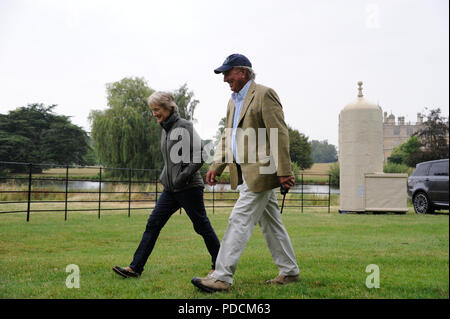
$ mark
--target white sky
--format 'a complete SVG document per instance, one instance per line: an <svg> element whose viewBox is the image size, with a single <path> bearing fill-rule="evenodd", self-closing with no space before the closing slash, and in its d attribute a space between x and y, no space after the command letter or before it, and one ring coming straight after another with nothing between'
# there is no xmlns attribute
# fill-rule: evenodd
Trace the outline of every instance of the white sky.
<svg viewBox="0 0 450 319"><path fill-rule="evenodd" d="M158 90L175 90L186 82L200 102L195 113L197 129L203 138L212 138L217 130L219 119L225 115L226 105L231 92L221 76L212 73L230 53L242 53L250 59L257 74L256 81L276 90L284 107L286 122L312 139L323 140L338 146L338 117L340 110L357 96L357 81L362 80L365 98L397 116L405 116L407 121L415 122L417 113L427 108L440 107L448 118L449 93L449 0L306 0L279 0L177 1L173 0L147 1L93 1L0 0L0 113L5 114L10 110L32 103L58 104L55 113L72 116L72 122L90 131L88 116L92 109L106 109L106 84L131 76L144 77L152 88Z"/></svg>

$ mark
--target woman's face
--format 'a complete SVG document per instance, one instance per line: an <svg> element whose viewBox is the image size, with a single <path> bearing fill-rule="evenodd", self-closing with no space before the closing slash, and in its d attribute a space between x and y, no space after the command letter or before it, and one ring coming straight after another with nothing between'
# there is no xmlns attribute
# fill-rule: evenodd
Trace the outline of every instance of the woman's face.
<svg viewBox="0 0 450 319"><path fill-rule="evenodd" d="M160 123L162 122L169 117L171 113L168 109L161 107L157 105L152 105L151 108L153 116L156 118L158 123Z"/></svg>

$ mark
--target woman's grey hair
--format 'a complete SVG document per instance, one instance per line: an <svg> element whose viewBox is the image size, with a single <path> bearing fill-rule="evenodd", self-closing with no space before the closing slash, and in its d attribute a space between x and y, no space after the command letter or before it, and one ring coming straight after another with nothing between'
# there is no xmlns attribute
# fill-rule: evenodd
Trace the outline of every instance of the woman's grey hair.
<svg viewBox="0 0 450 319"><path fill-rule="evenodd" d="M175 102L174 94L172 92L158 91L150 95L148 99L148 104L150 107L153 106L158 106L176 113L178 112L178 107Z"/></svg>
<svg viewBox="0 0 450 319"><path fill-rule="evenodd" d="M238 68L247 70L247 75L249 80L255 80L256 76L256 74L252 68L245 66L239 66Z"/></svg>

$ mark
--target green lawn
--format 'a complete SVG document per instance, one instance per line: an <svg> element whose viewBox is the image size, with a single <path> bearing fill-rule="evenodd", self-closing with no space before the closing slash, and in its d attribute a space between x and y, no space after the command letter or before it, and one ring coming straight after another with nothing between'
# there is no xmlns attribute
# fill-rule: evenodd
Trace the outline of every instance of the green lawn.
<svg viewBox="0 0 450 319"><path fill-rule="evenodd" d="M95 213L70 213L68 221L64 221L64 213L33 213L30 222L25 222L25 214L0 214L0 298L229 298L449 298L449 214L419 216L410 211L404 215L365 215L351 214L339 215L333 207L332 212L307 210L303 213L291 208L284 210L283 219L291 237L301 271L302 282L285 286L267 286L264 281L277 275L277 271L258 226L244 251L235 275L235 282L230 293L204 294L190 283L192 276L205 276L209 271L210 259L201 237L195 233L186 215L177 213L171 218L163 230L141 278L137 279L121 279L110 270L113 265L128 265L137 246L146 223L148 212L135 211L128 218L126 212L103 212L100 220ZM216 210L214 214L208 214L220 240L224 234L231 209ZM77 264L80 270L80 288L66 288L66 266L70 264ZM367 288L365 284L368 275L365 271L368 264L377 264L380 270L380 288Z"/></svg>

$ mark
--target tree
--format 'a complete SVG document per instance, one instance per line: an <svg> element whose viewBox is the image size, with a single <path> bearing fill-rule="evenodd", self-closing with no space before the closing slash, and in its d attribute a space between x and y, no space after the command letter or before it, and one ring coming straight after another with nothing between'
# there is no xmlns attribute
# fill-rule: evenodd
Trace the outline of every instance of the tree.
<svg viewBox="0 0 450 319"><path fill-rule="evenodd" d="M218 145L219 141L220 142L223 131L224 133L226 122L226 117L223 117L219 122L219 126L215 136L214 139L214 145Z"/></svg>
<svg viewBox="0 0 450 319"><path fill-rule="evenodd" d="M420 148L421 144L418 138L419 137L412 135L406 142L399 145L395 147L394 148L390 156L387 160L389 163L400 164L406 164L407 159L411 156L410 155L414 153L421 152Z"/></svg>
<svg viewBox="0 0 450 319"><path fill-rule="evenodd" d="M162 168L162 157L159 150L160 128L156 121L152 120L152 115L147 103L147 98L155 91L148 87L146 81L142 78L125 78L117 82L106 84L108 108L104 111L92 110L89 117L92 127L91 133L97 155L100 163L108 167L119 168L134 168L138 169L149 168Z"/></svg>
<svg viewBox="0 0 450 319"><path fill-rule="evenodd" d="M311 167L313 163L311 159L311 145L308 141L308 137L301 133L297 130L292 128L288 125L289 136L290 144L290 151L291 161L297 164L302 170L307 169Z"/></svg>
<svg viewBox="0 0 450 319"><path fill-rule="evenodd" d="M85 156L88 152L89 148L88 139L86 132L82 130L77 126L68 122L61 118L59 118L49 125L48 129L43 132L41 142L41 162L51 162L59 164L70 164L68 163L86 165Z"/></svg>
<svg viewBox="0 0 450 319"><path fill-rule="evenodd" d="M26 107L21 107L9 112L7 115L0 116L0 160L12 162L45 163L59 164L63 165L68 164L76 164L85 165L84 157L88 151L89 147L87 133L81 128L71 123L68 116L58 115L54 114L53 110L57 105L44 106L43 104L30 104ZM15 166L14 171L22 171L26 168L22 166ZM34 171L42 171L41 167Z"/></svg>
<svg viewBox="0 0 450 319"><path fill-rule="evenodd" d="M448 158L449 154L449 146L448 142L449 130L449 126L448 119L441 116L441 112L440 107L436 109L431 109L428 114L423 116L427 118L422 129L413 134L420 140L423 147L423 153L417 152L419 153L414 156L418 158L432 159L436 160L439 159Z"/></svg>
<svg viewBox="0 0 450 319"><path fill-rule="evenodd" d="M95 110L90 113L89 117L92 127L92 135L94 146L100 162L107 167L116 168L152 169L160 170L164 165L160 149L161 127L153 118L151 111L147 103L147 99L154 91L147 84L144 78L125 78L117 82L106 84L108 109L101 111ZM188 90L186 84L174 92L176 102L179 108L180 117L187 116L193 120L194 111L198 100L192 100L194 94ZM127 172L118 170L114 171L115 175L126 176ZM151 176L156 176L156 173Z"/></svg>
<svg viewBox="0 0 450 319"><path fill-rule="evenodd" d="M337 153L336 148L333 144L328 144L327 140L322 141L312 140L311 145L311 156L313 163L325 163L336 162L337 160Z"/></svg>
<svg viewBox="0 0 450 319"><path fill-rule="evenodd" d="M335 162L330 165L328 170L327 172L330 176L330 184L333 186L339 187L340 185L340 166L339 162Z"/></svg>
<svg viewBox="0 0 450 319"><path fill-rule="evenodd" d="M417 163L431 160L435 160L444 158L448 158L448 153L449 149L448 142L448 122L445 117L440 117L441 109L431 109L428 115L422 115L427 118L422 129L413 134L408 141L394 148L388 160L389 163L406 165L410 167L415 167Z"/></svg>
<svg viewBox="0 0 450 319"><path fill-rule="evenodd" d="M195 109L200 100L193 99L194 93L188 90L186 82L178 89L174 91L175 102L179 109L179 113L181 117L191 121L195 121L194 116Z"/></svg>
<svg viewBox="0 0 450 319"><path fill-rule="evenodd" d="M97 155L95 151L94 143L92 138L89 134L88 139L89 147L87 152L84 157L84 162L87 164L85 165L94 166L99 165L99 160Z"/></svg>

